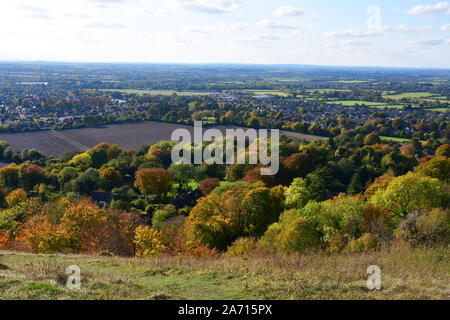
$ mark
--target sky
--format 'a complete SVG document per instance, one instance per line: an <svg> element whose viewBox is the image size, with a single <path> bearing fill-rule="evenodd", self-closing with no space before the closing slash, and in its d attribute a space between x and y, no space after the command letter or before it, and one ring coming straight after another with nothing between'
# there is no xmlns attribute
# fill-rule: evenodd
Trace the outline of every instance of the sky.
<svg viewBox="0 0 450 320"><path fill-rule="evenodd" d="M398 0L394 1L380 0L342 0L338 1L274 0L73 0L69 1L53 0L0 0L0 61L124 62L209 63L298 64L344 66L380 66L434 68L450 68L450 2Z"/></svg>

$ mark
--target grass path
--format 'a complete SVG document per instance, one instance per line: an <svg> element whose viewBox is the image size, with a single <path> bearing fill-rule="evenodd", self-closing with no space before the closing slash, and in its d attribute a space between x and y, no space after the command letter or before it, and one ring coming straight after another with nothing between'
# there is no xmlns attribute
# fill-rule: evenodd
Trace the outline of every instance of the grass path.
<svg viewBox="0 0 450 320"><path fill-rule="evenodd" d="M329 255L321 254L311 254L294 257L258 257L229 259L219 258L206 260L177 257L167 257L148 259L71 255L51 255L19 253L0 251L0 299L450 299L450 289L449 284L450 270L448 250L442 249L412 249L401 247L385 252ZM64 272L67 266L76 264L81 270L81 291L71 291L65 288L66 276ZM378 265L381 269L382 291L369 291L366 287L367 267L371 265Z"/></svg>

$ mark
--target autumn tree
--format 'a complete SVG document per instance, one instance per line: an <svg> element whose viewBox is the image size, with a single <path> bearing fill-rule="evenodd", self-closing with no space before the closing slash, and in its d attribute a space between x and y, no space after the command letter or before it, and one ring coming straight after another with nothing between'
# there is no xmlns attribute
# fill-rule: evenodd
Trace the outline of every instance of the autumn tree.
<svg viewBox="0 0 450 320"><path fill-rule="evenodd" d="M94 244L95 232L94 228L97 227L106 221L106 217L101 209L89 199L82 199L82 200L71 203L65 212L61 220L66 230L70 233L74 243L74 248L82 249L83 248L91 248Z"/></svg>
<svg viewBox="0 0 450 320"><path fill-rule="evenodd" d="M450 157L450 146L449 144L445 144L441 146L435 151L436 156L441 156Z"/></svg>
<svg viewBox="0 0 450 320"><path fill-rule="evenodd" d="M156 194L160 196L165 194L171 190L173 183L172 178L172 174L168 170L160 168L147 168L145 169L141 169L136 172L135 186L139 189L142 194Z"/></svg>
<svg viewBox="0 0 450 320"><path fill-rule="evenodd" d="M100 170L100 183L103 188L108 191L114 188L118 187L123 183L123 179L121 174L118 170L113 167L110 167Z"/></svg>
<svg viewBox="0 0 450 320"><path fill-rule="evenodd" d="M23 172L21 178L23 186L28 190L32 189L36 184L39 184L44 181L44 177L45 178L43 169L39 166L32 164L28 166L27 166Z"/></svg>
<svg viewBox="0 0 450 320"><path fill-rule="evenodd" d="M375 205L386 208L399 217L404 217L414 210L431 208L436 207L443 207L447 205L449 198L448 192L439 180L427 177L423 177L411 172L403 176L398 177L391 181L388 186L375 192L375 193L369 201Z"/></svg>
<svg viewBox="0 0 450 320"><path fill-rule="evenodd" d="M1 182L5 187L13 189L17 187L19 183L19 179L20 171L16 164L14 163L13 163L1 169L0 170L0 180Z"/></svg>
<svg viewBox="0 0 450 320"><path fill-rule="evenodd" d="M379 143L381 143L381 140L378 134L379 133L373 132L369 134L364 138L364 144L367 145L373 145Z"/></svg>
<svg viewBox="0 0 450 320"><path fill-rule="evenodd" d="M436 156L430 160L421 164L416 168L416 172L434 178L436 178L444 182L449 183L450 181L450 158L442 156Z"/></svg>
<svg viewBox="0 0 450 320"><path fill-rule="evenodd" d="M308 154L304 152L300 153L295 153L290 156L283 161L283 166L287 169L285 173L291 179L298 177L304 177L313 170L313 167Z"/></svg>
<svg viewBox="0 0 450 320"><path fill-rule="evenodd" d="M186 229L188 238L192 241L200 241L201 244L206 244L211 248L223 250L239 237L257 237L262 235L268 226L277 220L283 208L284 196L282 188L276 187L271 189L263 187L253 186L250 185L246 187L240 187L229 190L221 194L211 193L206 197L202 198L192 210L186 222Z"/></svg>
<svg viewBox="0 0 450 320"><path fill-rule="evenodd" d="M305 179L300 178L296 178L292 183L286 190L285 194L286 200L285 200L287 208L296 208L298 209L304 207L311 199L311 195L307 187L307 183Z"/></svg>
<svg viewBox="0 0 450 320"><path fill-rule="evenodd" d="M118 144L114 144L114 145L109 146L108 150L105 152L107 152L107 156L108 160L116 159L120 155L124 152L124 150L120 148Z"/></svg>
<svg viewBox="0 0 450 320"><path fill-rule="evenodd" d="M28 198L27 197L26 192L22 189L17 189L13 191L5 198L5 199L7 203L10 208L22 203L26 202Z"/></svg>
<svg viewBox="0 0 450 320"><path fill-rule="evenodd" d="M218 185L219 187L220 180L216 178L209 178L202 180L199 185L199 188L205 196L209 195Z"/></svg>
<svg viewBox="0 0 450 320"><path fill-rule="evenodd" d="M65 167L57 174L58 181L62 187L65 183L66 183L73 179L77 178L78 174L78 172L76 168L69 166Z"/></svg>

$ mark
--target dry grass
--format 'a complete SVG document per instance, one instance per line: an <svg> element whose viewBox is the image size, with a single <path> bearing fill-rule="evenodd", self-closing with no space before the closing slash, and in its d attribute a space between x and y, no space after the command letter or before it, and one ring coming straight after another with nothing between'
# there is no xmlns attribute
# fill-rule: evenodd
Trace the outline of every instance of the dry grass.
<svg viewBox="0 0 450 320"><path fill-rule="evenodd" d="M448 249L441 248L429 249L413 249L403 246L398 246L386 251L360 254L339 254L335 255L313 254L287 257L256 255L251 257L230 259L218 258L205 260L182 257L165 257L150 259L68 255L48 255L5 252L0 252L0 299L450 299L449 277L450 271ZM65 268L73 263L81 267L81 291L70 291L65 287L66 277L64 273ZM367 267L371 265L378 265L381 269L382 290L370 292L366 287Z"/></svg>

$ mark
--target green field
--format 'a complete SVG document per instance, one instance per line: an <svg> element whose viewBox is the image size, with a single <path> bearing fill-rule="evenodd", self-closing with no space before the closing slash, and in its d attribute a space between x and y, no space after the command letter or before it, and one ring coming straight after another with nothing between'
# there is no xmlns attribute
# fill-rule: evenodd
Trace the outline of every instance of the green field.
<svg viewBox="0 0 450 320"><path fill-rule="evenodd" d="M254 89L250 89L248 90L241 90L241 92L246 93L257 95L263 95L280 96L285 97L289 96L288 94L277 90L264 90Z"/></svg>
<svg viewBox="0 0 450 320"><path fill-rule="evenodd" d="M98 89L99 91L112 92L118 92L127 94L146 95L162 95L169 96L174 94L174 93L181 96L197 96L208 95L213 94L218 92L195 91L181 91L183 92L168 90L154 90L122 89Z"/></svg>
<svg viewBox="0 0 450 320"><path fill-rule="evenodd" d="M446 113L444 112L450 112L450 108L433 108L429 110L440 112Z"/></svg>
<svg viewBox="0 0 450 320"><path fill-rule="evenodd" d="M19 253L0 251L0 299L218 299L401 299L448 299L448 281L450 274L450 261L447 249L414 249L404 246L397 246L385 251L356 254L336 254L312 253L299 256L265 256L260 254L248 258L244 257L228 259L223 257L198 259L183 257L163 257L146 259L54 254L50 255ZM381 290L369 291L366 286L367 268L371 265L378 265L381 270ZM71 265L77 265L81 271L81 287L79 291L66 289L67 276L64 271Z"/></svg>
<svg viewBox="0 0 450 320"><path fill-rule="evenodd" d="M406 92L404 93L398 94L394 94L386 95L383 97L396 100L400 100L404 98L406 99L421 98L425 98L434 95L428 92Z"/></svg>
<svg viewBox="0 0 450 320"><path fill-rule="evenodd" d="M364 105L369 106L381 106L386 105L385 103L381 102L377 102L361 101L352 100L348 101L328 101L328 103L339 104L346 106Z"/></svg>
<svg viewBox="0 0 450 320"><path fill-rule="evenodd" d="M349 92L352 90L346 89L306 89L305 91L309 93L319 92L320 93L340 92Z"/></svg>
<svg viewBox="0 0 450 320"><path fill-rule="evenodd" d="M381 139L386 140L397 142L406 142L410 141L410 139L394 137L380 136Z"/></svg>
<svg viewBox="0 0 450 320"><path fill-rule="evenodd" d="M302 77L296 78L291 78L273 77L263 78L270 81L287 82L299 82L311 80L310 78L300 78Z"/></svg>
<svg viewBox="0 0 450 320"><path fill-rule="evenodd" d="M334 81L332 82L345 83L366 83L371 81L367 80L337 80L339 81Z"/></svg>

